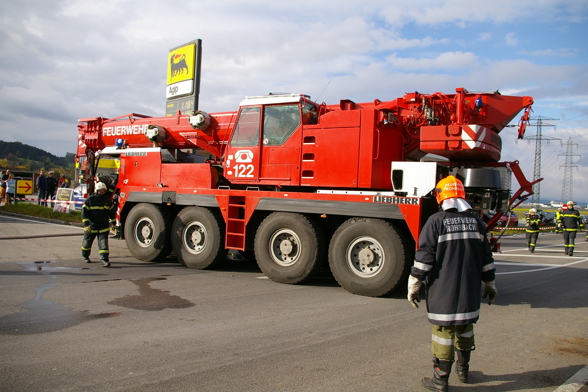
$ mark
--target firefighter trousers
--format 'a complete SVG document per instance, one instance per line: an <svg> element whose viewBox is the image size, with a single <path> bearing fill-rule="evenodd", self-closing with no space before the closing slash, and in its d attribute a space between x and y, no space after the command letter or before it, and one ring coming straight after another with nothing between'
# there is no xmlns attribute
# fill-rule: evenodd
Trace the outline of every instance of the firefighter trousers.
<svg viewBox="0 0 588 392"><path fill-rule="evenodd" d="M109 262L109 252L108 239L109 231L99 233L85 232L82 244L82 255L85 260L88 259L91 253L91 248L95 238L98 237L98 245L100 257L100 261Z"/></svg>
<svg viewBox="0 0 588 392"><path fill-rule="evenodd" d="M575 241L577 232L575 231L566 231L564 228L564 232L563 234L564 240L565 254L573 254L574 249L575 245Z"/></svg>
<svg viewBox="0 0 588 392"><path fill-rule="evenodd" d="M534 249L537 243L538 235L539 237L539 232L537 231L527 231L526 234L527 245L532 249Z"/></svg>
<svg viewBox="0 0 588 392"><path fill-rule="evenodd" d="M448 326L442 326L432 325L432 338L431 351L433 357L440 359L454 361L454 352L456 349L461 350L475 350L474 329L474 324L466 324L468 325Z"/></svg>

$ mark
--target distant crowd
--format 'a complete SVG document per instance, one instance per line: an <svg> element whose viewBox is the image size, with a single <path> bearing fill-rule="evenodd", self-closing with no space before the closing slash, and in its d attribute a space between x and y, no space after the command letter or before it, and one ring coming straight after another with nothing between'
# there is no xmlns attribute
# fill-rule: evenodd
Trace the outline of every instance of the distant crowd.
<svg viewBox="0 0 588 392"><path fill-rule="evenodd" d="M59 175L59 179L55 177L55 171L49 171L47 177L45 174L45 170L41 169L36 180L36 185L38 192L38 205L47 206L47 200L50 200L54 198L58 188L69 188L70 184L64 173ZM17 194L16 191L16 182L17 180L9 168L8 169L1 174L0 200L4 201L5 204L12 204L14 201Z"/></svg>

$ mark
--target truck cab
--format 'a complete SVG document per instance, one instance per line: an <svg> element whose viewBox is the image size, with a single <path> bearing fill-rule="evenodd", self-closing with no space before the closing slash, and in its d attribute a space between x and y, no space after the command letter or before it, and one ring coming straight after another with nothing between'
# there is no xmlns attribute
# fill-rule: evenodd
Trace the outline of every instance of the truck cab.
<svg viewBox="0 0 588 392"><path fill-rule="evenodd" d="M238 117L225 153L224 170L224 175L231 183L240 184L252 184L282 186L300 186L301 148L303 137L302 124L316 124L318 105L310 101L308 96L300 94L281 94L255 97L247 97L241 102Z"/></svg>

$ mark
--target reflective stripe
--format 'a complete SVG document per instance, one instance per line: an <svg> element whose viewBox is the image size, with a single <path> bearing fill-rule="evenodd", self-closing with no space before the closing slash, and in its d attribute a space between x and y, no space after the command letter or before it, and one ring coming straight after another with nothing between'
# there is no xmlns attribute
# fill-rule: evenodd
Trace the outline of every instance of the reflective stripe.
<svg viewBox="0 0 588 392"><path fill-rule="evenodd" d="M479 316L479 310L469 313L447 314L440 314L428 313L428 317L430 320L443 321L460 321L473 319Z"/></svg>
<svg viewBox="0 0 588 392"><path fill-rule="evenodd" d="M423 271L429 271L432 269L432 265L428 265L428 264L421 263L415 260L413 266Z"/></svg>
<svg viewBox="0 0 588 392"><path fill-rule="evenodd" d="M470 331L462 334L456 333L456 336L463 338L472 338L474 336L474 332L473 329Z"/></svg>
<svg viewBox="0 0 588 392"><path fill-rule="evenodd" d="M468 239L472 239L483 240L483 235L478 232L460 232L456 233L450 233L439 236L439 238L438 242L442 242L454 240Z"/></svg>
<svg viewBox="0 0 588 392"><path fill-rule="evenodd" d="M109 253L109 250L99 250L100 255L101 254L105 253Z"/></svg>
<svg viewBox="0 0 588 392"><path fill-rule="evenodd" d="M490 263L488 264L483 266L482 271L483 272L485 272L491 270L495 268L494 265L494 263Z"/></svg>
<svg viewBox="0 0 588 392"><path fill-rule="evenodd" d="M90 248L86 248L82 246L81 249L85 251L92 249Z"/></svg>
<svg viewBox="0 0 588 392"><path fill-rule="evenodd" d="M432 341L437 343L441 345L448 346L453 346L454 344L454 339L448 339L437 336L434 334L432 334Z"/></svg>

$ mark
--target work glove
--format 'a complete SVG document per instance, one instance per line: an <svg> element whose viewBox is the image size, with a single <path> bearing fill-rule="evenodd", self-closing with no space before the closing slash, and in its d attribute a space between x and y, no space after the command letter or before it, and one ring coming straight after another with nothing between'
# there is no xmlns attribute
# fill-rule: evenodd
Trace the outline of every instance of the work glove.
<svg viewBox="0 0 588 392"><path fill-rule="evenodd" d="M418 302L420 302L420 294L419 294L422 283L419 279L411 275L410 274L408 281L408 294L407 296L408 300L415 309L418 309Z"/></svg>
<svg viewBox="0 0 588 392"><path fill-rule="evenodd" d="M85 232L90 232L91 230L90 226L85 226L84 229Z"/></svg>
<svg viewBox="0 0 588 392"><path fill-rule="evenodd" d="M497 296L497 291L494 280L489 282L483 282L483 291L482 298L485 299L488 295L488 303L489 305L493 304Z"/></svg>

